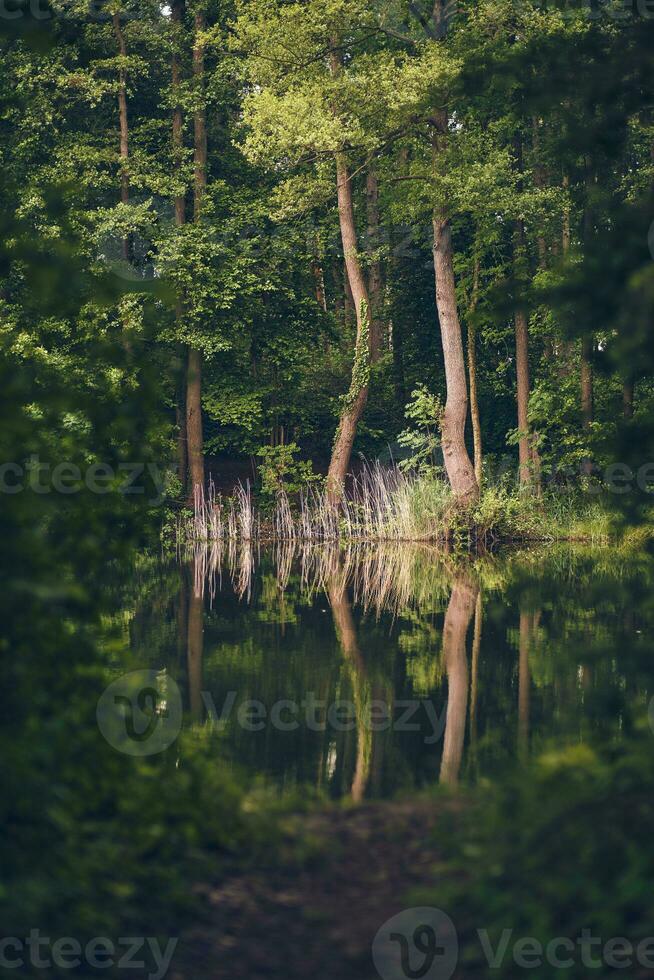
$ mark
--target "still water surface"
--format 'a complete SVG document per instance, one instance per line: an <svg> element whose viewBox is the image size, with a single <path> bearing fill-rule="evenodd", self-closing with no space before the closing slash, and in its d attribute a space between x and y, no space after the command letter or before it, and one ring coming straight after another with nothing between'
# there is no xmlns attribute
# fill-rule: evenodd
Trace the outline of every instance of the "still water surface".
<svg viewBox="0 0 654 980"><path fill-rule="evenodd" d="M650 654L654 614L649 566L610 551L576 551L566 547L508 554L472 561L455 561L430 548L399 545L351 550L282 548L260 549L243 547L197 552L188 561L145 565L130 584L134 608L126 624L132 664L154 668L174 678L183 692L186 725L210 740L216 759L278 790L310 789L332 798L381 798L428 789L439 783L455 784L500 777L516 765L528 765L545 751L628 738L635 719L643 716L654 688L654 659Z"/></svg>

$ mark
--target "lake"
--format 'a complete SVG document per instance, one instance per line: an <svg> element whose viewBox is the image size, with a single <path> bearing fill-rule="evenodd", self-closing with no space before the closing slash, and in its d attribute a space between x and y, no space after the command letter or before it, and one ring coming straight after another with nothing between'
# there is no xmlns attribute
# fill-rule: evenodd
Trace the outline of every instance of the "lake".
<svg viewBox="0 0 654 980"><path fill-rule="evenodd" d="M129 643L128 664L157 671L160 679L178 684L184 711L183 726L211 742L212 756L250 779L281 792L308 792L334 799L386 798L420 792L440 784L455 785L497 778L547 752L574 745L625 739L654 691L654 663L649 655L653 614L649 565L609 549L575 549L563 545L463 560L426 546L394 545L341 549L283 544L267 548L243 544L197 550L182 561L150 561L136 569L128 588L134 611L113 629Z"/></svg>

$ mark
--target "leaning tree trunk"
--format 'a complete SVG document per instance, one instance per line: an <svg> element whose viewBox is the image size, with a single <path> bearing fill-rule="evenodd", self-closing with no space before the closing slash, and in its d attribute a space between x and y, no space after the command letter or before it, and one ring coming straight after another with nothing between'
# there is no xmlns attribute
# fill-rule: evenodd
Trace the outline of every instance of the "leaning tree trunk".
<svg viewBox="0 0 654 980"><path fill-rule="evenodd" d="M358 256L351 183L345 156L339 152L336 156L339 220L345 258L345 263L356 315L356 340L351 383L341 415L333 447L327 479L327 489L331 502L335 503L340 499L349 465L358 423L362 416L367 401L370 363L370 346L369 331L370 314L368 292Z"/></svg>
<svg viewBox="0 0 654 980"><path fill-rule="evenodd" d="M450 224L443 212L437 212L433 219L434 245L434 262L436 286L436 302L441 332L445 369L447 396L441 424L442 448L446 472L453 492L458 501L465 505L475 503L479 496L479 487L465 443L465 431L468 407L468 396L461 327L458 315L453 264L453 254Z"/></svg>
<svg viewBox="0 0 654 980"><path fill-rule="evenodd" d="M120 149L121 203L129 204L129 133L127 103L127 74L125 62L127 55L126 45L121 23L119 12L115 12L112 19L113 27L120 57L118 95L120 135ZM125 261L129 261L130 244L129 237L125 237L122 244L123 257Z"/></svg>
<svg viewBox="0 0 654 980"><path fill-rule="evenodd" d="M199 221L201 217L201 209L207 183L207 151L206 110L204 104L204 44L201 35L205 28L205 19L202 11L195 14L195 38L193 50L193 72L197 105L194 116L194 220ZM196 487L204 487L204 472L202 406L201 400L202 388L202 356L200 351L189 347L188 356L187 379L186 424L189 471L189 497L193 498Z"/></svg>

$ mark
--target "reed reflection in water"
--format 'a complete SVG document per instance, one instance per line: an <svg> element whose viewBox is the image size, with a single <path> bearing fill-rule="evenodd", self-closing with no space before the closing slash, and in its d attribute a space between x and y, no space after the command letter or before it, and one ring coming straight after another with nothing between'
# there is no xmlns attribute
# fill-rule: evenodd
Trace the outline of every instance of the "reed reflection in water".
<svg viewBox="0 0 654 980"><path fill-rule="evenodd" d="M221 745L239 764L291 782L308 782L337 796L350 795L357 803L367 796L387 795L390 788L456 784L482 775L492 738L504 744L507 726L513 726L513 759L528 761L531 687L530 658L538 644L540 612L520 609L515 643L507 630L493 672L493 635L484 648L484 606L503 590L502 564L457 563L431 545L402 546L304 546L284 541L266 550L245 541L230 540L192 550L180 566L181 580L176 614L179 657L183 653L189 724L220 730ZM307 693L317 691L325 705L344 697L354 709L352 731L315 730L257 732L243 731L236 716L240 704L253 697L269 708L278 700L301 704ZM230 690L237 698L232 716L218 727L207 708L206 691L219 705ZM492 691L479 676L494 672ZM412 703L408 729L399 723ZM514 718L506 704L514 701ZM379 723L385 713L389 725ZM505 730L496 728L501 717ZM489 712L494 724L489 733Z"/></svg>

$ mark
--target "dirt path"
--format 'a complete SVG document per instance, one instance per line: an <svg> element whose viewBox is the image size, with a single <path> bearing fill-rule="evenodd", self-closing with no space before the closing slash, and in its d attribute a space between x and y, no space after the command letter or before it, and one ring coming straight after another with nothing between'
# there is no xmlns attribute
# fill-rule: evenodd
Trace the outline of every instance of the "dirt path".
<svg viewBox="0 0 654 980"><path fill-rule="evenodd" d="M305 819L302 834L320 842L320 857L309 862L231 876L219 883L201 885L205 914L181 940L171 973L172 980L247 980L272 977L287 980L380 980L371 959L371 943L384 921L411 905L406 895L421 885L433 886L437 879L438 854L434 834L443 807L421 802L372 804L349 810L332 809Z"/></svg>

